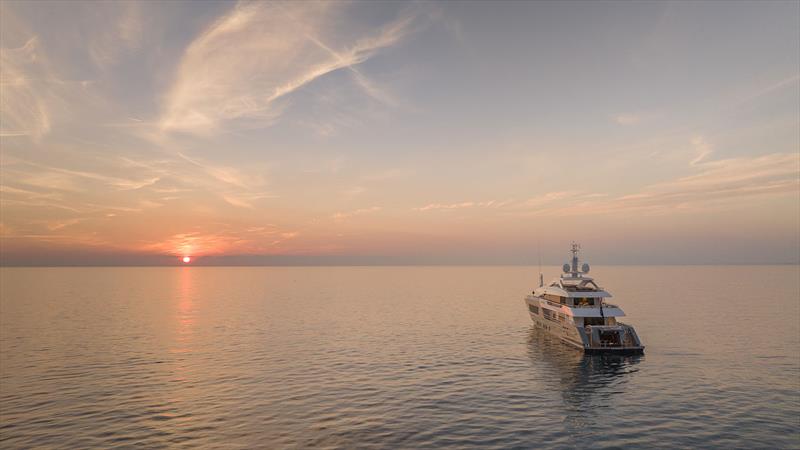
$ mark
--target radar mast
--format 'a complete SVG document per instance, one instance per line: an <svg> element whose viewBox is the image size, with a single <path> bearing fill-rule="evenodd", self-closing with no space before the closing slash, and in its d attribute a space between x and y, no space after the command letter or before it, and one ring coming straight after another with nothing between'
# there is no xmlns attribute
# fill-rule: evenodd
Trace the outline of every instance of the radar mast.
<svg viewBox="0 0 800 450"><path fill-rule="evenodd" d="M571 250L572 254L572 258L571 271L573 276L578 274L578 253L580 249L580 244L573 241Z"/></svg>
<svg viewBox="0 0 800 450"><path fill-rule="evenodd" d="M580 250L580 244L573 241L571 247L572 257L571 264L567 263L563 265L563 269L564 275L561 276L563 277L566 275L576 278L583 276L589 272L590 268L588 263L584 263L579 270L579 259L578 254Z"/></svg>

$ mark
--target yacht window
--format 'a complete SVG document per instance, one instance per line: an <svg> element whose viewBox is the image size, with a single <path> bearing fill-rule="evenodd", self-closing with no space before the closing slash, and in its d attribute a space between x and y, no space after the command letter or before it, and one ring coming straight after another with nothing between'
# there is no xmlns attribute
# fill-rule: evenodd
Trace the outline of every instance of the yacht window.
<svg viewBox="0 0 800 450"><path fill-rule="evenodd" d="M546 300L550 301L555 303L566 304L566 298L564 297L559 296L551 294L545 294L544 296Z"/></svg>
<svg viewBox="0 0 800 450"><path fill-rule="evenodd" d="M547 309L542 308L542 312L545 318L552 321L558 321L558 317L557 313L554 312Z"/></svg>
<svg viewBox="0 0 800 450"><path fill-rule="evenodd" d="M529 308L530 312L531 312L538 315L539 313L539 309L537 306L529 305Z"/></svg>

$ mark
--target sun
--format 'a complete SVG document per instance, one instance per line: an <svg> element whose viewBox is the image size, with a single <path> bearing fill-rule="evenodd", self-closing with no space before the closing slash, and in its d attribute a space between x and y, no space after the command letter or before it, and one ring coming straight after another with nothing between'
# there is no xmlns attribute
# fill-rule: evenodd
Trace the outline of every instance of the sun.
<svg viewBox="0 0 800 450"><path fill-rule="evenodd" d="M191 261L191 257L187 256L184 256L182 259L183 263L190 263Z"/></svg>

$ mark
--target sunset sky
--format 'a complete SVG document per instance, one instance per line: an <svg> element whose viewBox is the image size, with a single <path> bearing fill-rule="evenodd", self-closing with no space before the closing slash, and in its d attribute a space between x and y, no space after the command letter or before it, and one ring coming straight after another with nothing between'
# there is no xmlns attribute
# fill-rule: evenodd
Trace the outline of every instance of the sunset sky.
<svg viewBox="0 0 800 450"><path fill-rule="evenodd" d="M564 262L571 240L581 241L590 261L605 264L658 263L797 263L800 259L800 2L783 2L501 3L333 2L4 2L0 3L2 62L0 237L3 264L179 264L182 256L193 256L193 264L379 264L404 263L527 264Z"/></svg>

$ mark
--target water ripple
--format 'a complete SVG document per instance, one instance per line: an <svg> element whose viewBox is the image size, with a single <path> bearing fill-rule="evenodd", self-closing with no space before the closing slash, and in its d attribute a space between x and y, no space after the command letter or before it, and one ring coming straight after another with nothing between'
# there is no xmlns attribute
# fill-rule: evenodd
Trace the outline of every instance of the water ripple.
<svg viewBox="0 0 800 450"><path fill-rule="evenodd" d="M598 275L619 297L648 347L645 356L585 356L531 326L520 294L528 291L532 270L525 268L224 268L0 269L0 444L4 448L63 447L388 448L531 448L710 447L800 448L800 369L797 286L785 283L798 268L619 268L597 268ZM757 324L740 322L740 312L756 294L774 301ZM699 322L685 314L699 297L721 316ZM685 295L676 299L673 286L659 286L665 269L673 271L667 279L680 279ZM707 279L739 279L735 290L719 283L708 289ZM719 339L731 333L730 323L738 323L736 339Z"/></svg>

